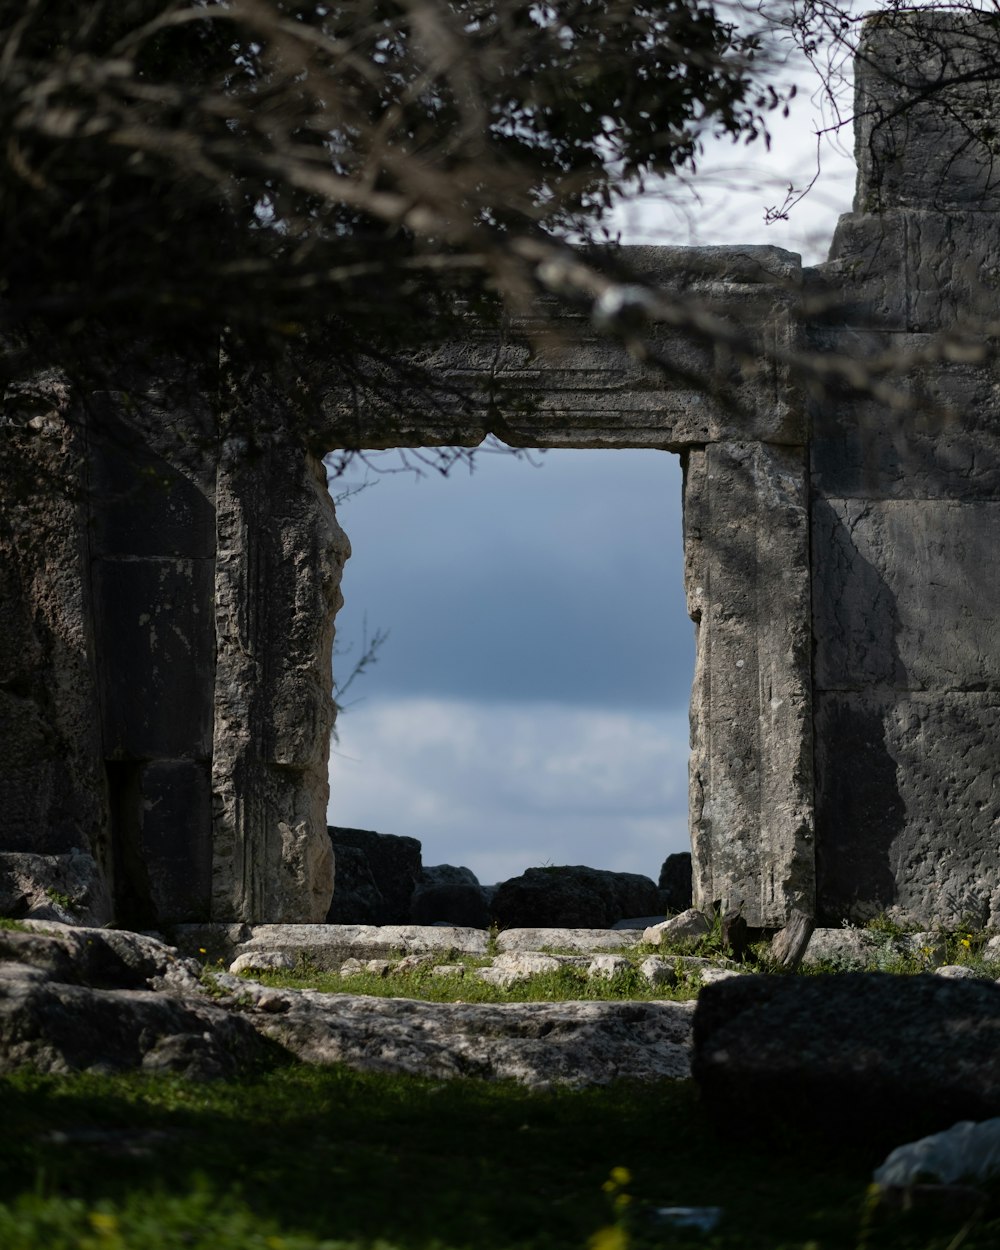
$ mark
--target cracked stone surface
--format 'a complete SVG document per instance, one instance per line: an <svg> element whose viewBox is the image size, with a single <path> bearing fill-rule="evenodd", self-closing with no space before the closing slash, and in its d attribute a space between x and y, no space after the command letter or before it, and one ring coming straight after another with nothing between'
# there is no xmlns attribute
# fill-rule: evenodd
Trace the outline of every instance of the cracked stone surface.
<svg viewBox="0 0 1000 1250"><path fill-rule="evenodd" d="M29 1064L43 1071L168 1070L199 1079L231 1075L261 1062L274 1044L307 1063L343 1063L366 1070L402 1072L439 1077L467 1075L490 1079L514 1079L531 1086L602 1084L620 1077L643 1080L687 1077L693 1003L576 1002L513 1004L443 1004L271 988L225 972L213 976L224 997L210 998L199 965L151 936L36 922L26 931L0 930L0 1072Z"/></svg>

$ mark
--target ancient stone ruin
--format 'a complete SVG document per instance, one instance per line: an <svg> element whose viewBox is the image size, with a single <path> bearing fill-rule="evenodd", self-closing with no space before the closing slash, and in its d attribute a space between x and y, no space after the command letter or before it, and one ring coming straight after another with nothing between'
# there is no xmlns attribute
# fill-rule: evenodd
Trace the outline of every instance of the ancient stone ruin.
<svg viewBox="0 0 1000 1250"><path fill-rule="evenodd" d="M969 914L988 924L1000 906L996 742L1000 729L1000 583L995 535L1000 521L1000 388L992 360L967 336L995 318L1000 202L985 123L1000 111L973 71L983 60L973 17L913 14L869 23L858 65L858 184L855 211L841 219L827 264L804 270L797 256L771 247L627 249L629 263L679 308L704 308L735 337L661 320L649 333L665 369L633 360L616 340L589 329L541 352L523 325L502 342L475 337L438 356L454 374L522 398L500 417L484 400L480 416L430 414L423 423L385 411L357 412L340 393L325 395L326 427L306 446L279 431L253 445L226 433L225 406L255 399L198 364L150 370L123 361L120 389L79 395L58 376L31 376L4 396L2 469L33 485L5 493L0 529L0 867L8 907L29 911L38 897L71 894L88 920L147 927L194 921L321 921L328 912L335 871L326 828L333 622L348 543L335 518L320 457L332 448L477 445L491 429L521 446L667 449L683 457L687 600L698 638L691 711L690 822L697 905L741 911L751 926L778 929L796 908L830 925L884 911L921 925Z"/></svg>

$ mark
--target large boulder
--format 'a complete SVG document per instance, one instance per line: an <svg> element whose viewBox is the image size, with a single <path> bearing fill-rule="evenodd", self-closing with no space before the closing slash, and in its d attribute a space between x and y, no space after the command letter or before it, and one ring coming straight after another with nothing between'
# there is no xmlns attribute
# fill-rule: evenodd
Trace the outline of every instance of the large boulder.
<svg viewBox="0 0 1000 1250"><path fill-rule="evenodd" d="M667 856L661 867L658 882L663 909L668 913L680 913L692 908L692 861L690 852L679 852Z"/></svg>
<svg viewBox="0 0 1000 1250"><path fill-rule="evenodd" d="M100 926L111 921L112 907L105 879L92 855L81 850L75 849L63 854L40 854L25 852L0 852L0 915L13 919L36 918L68 923Z"/></svg>
<svg viewBox="0 0 1000 1250"><path fill-rule="evenodd" d="M492 917L501 928L557 927L574 928L607 928L623 917L648 915L656 910L657 888L652 880L639 874L621 873L580 866L557 866L531 869L501 884L492 900Z"/></svg>
<svg viewBox="0 0 1000 1250"><path fill-rule="evenodd" d="M962 1119L984 1119L1000 1113L1000 987L992 982L950 979L929 975L903 977L877 973L849 973L826 976L748 976L708 986L700 995L695 1016L692 1069L705 1103L720 1125L744 1124L760 1130L794 1131L805 1136L860 1140L887 1145L945 1128Z"/></svg>
<svg viewBox="0 0 1000 1250"><path fill-rule="evenodd" d="M334 892L327 918L327 923L378 924L386 909L385 901L372 872L366 852L360 848L339 843L335 850L335 879Z"/></svg>
<svg viewBox="0 0 1000 1250"><path fill-rule="evenodd" d="M335 882L333 899L327 917L328 924L409 924L411 898L422 874L421 843L414 838L343 827L329 827L335 858Z"/></svg>
<svg viewBox="0 0 1000 1250"><path fill-rule="evenodd" d="M196 1079L236 1075L264 1059L270 1050L247 1019L211 1001L199 981L200 966L160 942L139 934L34 923L25 931L0 929L0 1074L25 1065L42 1072L143 1070L173 1072Z"/></svg>
<svg viewBox="0 0 1000 1250"><path fill-rule="evenodd" d="M486 893L471 869L449 865L438 865L424 868L411 900L411 922L418 925L431 925L439 923L475 928L489 928L490 914Z"/></svg>

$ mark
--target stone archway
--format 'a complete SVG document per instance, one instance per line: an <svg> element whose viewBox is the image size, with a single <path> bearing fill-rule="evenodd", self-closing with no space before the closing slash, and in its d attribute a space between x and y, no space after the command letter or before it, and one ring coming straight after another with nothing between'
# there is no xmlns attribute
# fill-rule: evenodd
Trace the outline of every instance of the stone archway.
<svg viewBox="0 0 1000 1250"><path fill-rule="evenodd" d="M974 80L983 55L972 15L929 13L869 24L859 77L859 212L842 218L829 264L803 273L797 257L773 248L631 249L632 268L688 308L708 305L752 337L731 354L726 337L655 326L651 345L666 370L636 364L614 341L585 334L541 358L525 339L467 341L437 353L438 367L534 401L499 420L493 407L416 419L356 410L331 393L319 446L225 441L218 456L196 455L197 437L165 449L156 431L204 431L212 361L143 372L124 360L122 393L74 397L60 377L36 376L9 387L0 456L9 491L0 524L0 813L0 888L20 906L72 886L88 919L112 918L108 889L145 922L321 920L332 880L325 826L331 635L346 542L333 514L318 454L335 447L478 445L488 431L521 446L662 448L684 456L686 587L698 634L692 713L691 826L697 904L741 910L751 927L779 928L797 908L830 923L887 910L908 923L957 922L971 899L987 923L1000 907L994 731L1000 720L1000 577L994 577L1000 466L997 375L993 357L967 341L969 318L995 323L997 185L991 152L978 162L965 118L982 109ZM807 402L789 370L802 357L839 361L842 384ZM903 422L880 388L853 385L894 353L912 421ZM141 436L129 456L95 443L97 429L126 416ZM946 83L948 108L937 110L924 86L953 62L967 68ZM719 380L727 396L688 384L692 376Z"/></svg>

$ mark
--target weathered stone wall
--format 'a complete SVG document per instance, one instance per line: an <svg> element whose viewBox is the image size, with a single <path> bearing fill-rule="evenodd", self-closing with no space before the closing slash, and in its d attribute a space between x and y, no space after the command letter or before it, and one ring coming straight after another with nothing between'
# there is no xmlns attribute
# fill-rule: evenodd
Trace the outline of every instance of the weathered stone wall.
<svg viewBox="0 0 1000 1250"><path fill-rule="evenodd" d="M0 894L6 910L36 910L41 899L100 924L109 920L139 927L212 919L324 920L333 891L333 859L326 830L327 760L333 717L331 657L340 572L350 549L334 515L322 463L278 438L259 444L221 437L219 387L209 362L163 360L137 355L121 362L120 390L78 394L61 377L30 377L8 390L1 441L5 494L0 533Z"/></svg>
<svg viewBox="0 0 1000 1250"><path fill-rule="evenodd" d="M628 447L680 453L684 466L685 584L698 644L691 712L691 828L696 906L740 910L752 927L779 928L796 908L833 923L887 910L907 921L992 919L1000 898L993 740L1000 717L1000 601L993 534L1000 504L1000 381L989 359L940 334L994 319L998 197L988 145L977 149L976 125L1000 119L1000 106L975 82L977 17L917 13L868 24L859 75L858 200L841 222L829 264L803 272L798 258L771 247L626 249L625 258L679 314L656 327L643 361L575 315L565 315L563 339L520 324L501 342L480 336L438 351L428 362L481 389L481 407L422 416L324 398L325 427L306 450L285 433L280 414L253 414L254 394L218 377L217 363L123 362L120 388L77 396L60 377L28 377L7 392L0 454L7 491L0 523L0 897L36 898L25 877L44 856L48 882L72 881L92 918L147 925L186 921L322 921L329 905L334 871L325 821L333 624L348 542L337 524L316 452L348 447L477 445L488 431L525 447ZM791 370L809 352L853 363L866 384L808 396ZM904 353L913 366L888 381L880 360ZM945 91L908 110L898 106L943 78Z"/></svg>
<svg viewBox="0 0 1000 1250"><path fill-rule="evenodd" d="M34 868L34 856L47 858L46 888L58 891L70 876L81 885L87 916L100 924L112 915L107 883L94 858L107 852L108 813L97 710L97 682L85 504L87 477L85 440L74 414L70 388L59 374L36 374L11 382L4 393L0 429L0 471L3 483L0 536L0 846L14 857L0 872L0 890L17 900L33 891L24 879L27 863L38 878L46 875ZM14 352L18 345L9 341L3 348Z"/></svg>
<svg viewBox="0 0 1000 1250"><path fill-rule="evenodd" d="M868 25L857 77L859 180L854 214L841 220L824 277L841 305L837 324L813 327L812 346L863 361L888 352L913 356L905 381L888 381L904 402L895 409L871 397L829 396L811 413L812 566L814 603L818 910L821 921L860 920L884 910L907 922L995 921L1000 900L996 742L1000 719L1000 605L996 535L1000 512L1000 380L995 362L972 360L961 331L996 320L998 174L976 128L1000 120L997 90L967 80L984 64L983 26L968 16L924 14ZM958 81L912 108L898 111L902 102L945 79Z"/></svg>

